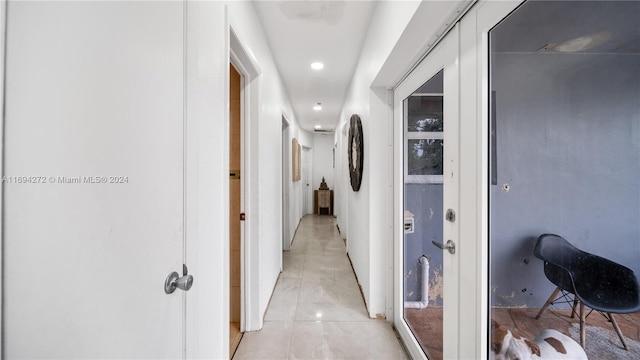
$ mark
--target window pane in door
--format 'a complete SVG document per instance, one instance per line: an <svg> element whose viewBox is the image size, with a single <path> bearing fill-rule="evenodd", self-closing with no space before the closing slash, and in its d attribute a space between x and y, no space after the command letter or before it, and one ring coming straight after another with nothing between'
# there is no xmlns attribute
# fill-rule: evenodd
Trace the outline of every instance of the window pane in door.
<svg viewBox="0 0 640 360"><path fill-rule="evenodd" d="M442 242L443 234L443 186L442 182L444 145L443 132L445 128L443 114L443 72L442 70L403 101L404 115L404 153L405 157L404 188L405 233L404 238L404 318L425 353L429 359L442 359L443 280L443 251L432 244L432 241Z"/></svg>

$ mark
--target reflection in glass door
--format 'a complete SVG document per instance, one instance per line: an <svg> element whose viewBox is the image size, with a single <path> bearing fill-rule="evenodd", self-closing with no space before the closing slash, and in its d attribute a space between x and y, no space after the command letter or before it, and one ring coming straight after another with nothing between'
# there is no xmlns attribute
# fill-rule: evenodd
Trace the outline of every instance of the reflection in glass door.
<svg viewBox="0 0 640 360"><path fill-rule="evenodd" d="M640 63L640 1L527 1L489 31L490 51L491 130L490 205L490 294L491 320L515 334L534 340L544 328L561 332L565 346L582 344L589 359L636 359L640 348L637 281L627 274L640 274ZM576 248L609 260L627 268L606 271L602 261L582 253L572 256L571 246L559 247L565 240ZM491 344L501 344L501 331L493 331ZM541 251L544 243L557 247L555 252ZM587 270L590 276L573 276ZM489 347L497 353L506 348Z"/></svg>
<svg viewBox="0 0 640 360"><path fill-rule="evenodd" d="M411 330L429 359L442 359L443 263L443 252L432 244L432 240L440 244L443 238L443 155L444 151L443 84L443 72L442 70L403 101L404 115L405 153L404 196L405 230L404 241L404 317Z"/></svg>
<svg viewBox="0 0 640 360"><path fill-rule="evenodd" d="M401 126L402 137L397 137L397 148L402 149L402 175L398 184L401 188L400 201L404 228L400 244L400 256L396 258L396 291L402 295L396 299L396 326L413 358L426 358L433 360L448 358L457 358L458 338L458 268L455 245L458 241L458 230L454 214L458 206L458 103L457 26L396 90L395 99L397 129ZM447 221L447 213L451 214Z"/></svg>

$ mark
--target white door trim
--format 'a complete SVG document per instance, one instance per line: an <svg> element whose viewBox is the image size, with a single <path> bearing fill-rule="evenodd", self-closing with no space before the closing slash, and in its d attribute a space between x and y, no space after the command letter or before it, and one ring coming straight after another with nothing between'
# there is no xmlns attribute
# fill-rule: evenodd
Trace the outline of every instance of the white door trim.
<svg viewBox="0 0 640 360"><path fill-rule="evenodd" d="M5 51L7 15L7 0L0 0L0 109L2 118L0 128L0 176L4 177L4 133L5 118L4 103L5 97L4 93L5 87ZM0 187L0 324L3 324L3 310L4 306L3 301L4 297L3 290L4 286L2 281L3 277L2 268L3 270L3 255L2 250L4 247L4 187L2 184ZM4 326L0 326L0 357L4 354L3 337L3 330Z"/></svg>
<svg viewBox="0 0 640 360"><path fill-rule="evenodd" d="M257 193L258 182L254 178L257 174L251 170L252 164L257 157L255 145L258 141L252 141L257 135L253 130L257 125L259 87L257 83L261 70L257 62L250 52L244 46L230 24L229 29L229 53L230 61L236 68L242 76L241 113L241 190L241 211L246 213L246 219L241 229L241 292L241 331L259 330L262 326L262 319L259 308L259 244L253 234L257 234Z"/></svg>
<svg viewBox="0 0 640 360"><path fill-rule="evenodd" d="M282 217L281 221L282 225L282 250L286 251L290 250L291 244L291 236L290 216L291 218L290 205L291 187L290 185L291 169L289 165L291 162L291 155L290 151L291 145L291 123L284 111L282 111L282 124L283 128L281 132L281 178L282 189L283 193L281 195ZM280 269L283 270L282 255Z"/></svg>
<svg viewBox="0 0 640 360"><path fill-rule="evenodd" d="M490 311L489 290L489 188L489 116L490 112L489 91L489 45L488 32L520 5L525 0L510 0L508 1L484 1L477 4L467 16L461 20L462 28L460 42L461 54L461 89L470 89L466 92L462 92L460 101L461 133L461 209L465 216L461 218L461 239L476 244L475 252L462 253L460 261L472 265L476 270L475 279L469 275L467 284L461 284L461 297L476 304L475 308L469 307L461 309L461 317L475 317L476 328L462 328L460 334L462 338L474 337L474 357L484 357L488 352L489 320ZM471 352L462 352L461 356L469 355ZM475 283L470 283L473 278Z"/></svg>
<svg viewBox="0 0 640 360"><path fill-rule="evenodd" d="M302 196L301 199L301 216L297 223L305 216L314 212L313 206L313 193L310 184L312 183L313 165L313 148L304 146L302 146L302 161L301 170L302 178L300 182L301 186L301 192Z"/></svg>

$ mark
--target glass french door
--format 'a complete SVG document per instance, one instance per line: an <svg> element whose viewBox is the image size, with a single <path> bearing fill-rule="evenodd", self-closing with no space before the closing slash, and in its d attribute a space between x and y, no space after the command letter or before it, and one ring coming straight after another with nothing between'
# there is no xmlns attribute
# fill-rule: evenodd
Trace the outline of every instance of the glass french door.
<svg viewBox="0 0 640 360"><path fill-rule="evenodd" d="M640 1L527 1L520 4L487 4L479 12L477 29L486 32L487 86L483 86L490 108L488 114L490 166L487 175L489 197L490 319L523 337L532 338L538 335L533 329L553 329L583 345L588 358L637 358L637 354L626 350L625 337L637 341L637 335L620 329L615 322L638 325L638 319L623 313L632 309L618 308L619 314L587 317L585 327L580 323L583 304L548 275L546 264L534 250L544 234L555 234L580 249L628 267L637 275L640 271L640 201L640 118L638 103L640 96L639 28ZM587 283L596 298L604 298L608 294ZM496 330L489 338L499 334Z"/></svg>
<svg viewBox="0 0 640 360"><path fill-rule="evenodd" d="M459 340L459 259L457 253L459 228L456 216L459 206L459 102L458 27L456 26L427 57L395 90L394 99L396 222L401 223L396 234L394 288L394 322L412 358L427 358L431 360L458 358Z"/></svg>

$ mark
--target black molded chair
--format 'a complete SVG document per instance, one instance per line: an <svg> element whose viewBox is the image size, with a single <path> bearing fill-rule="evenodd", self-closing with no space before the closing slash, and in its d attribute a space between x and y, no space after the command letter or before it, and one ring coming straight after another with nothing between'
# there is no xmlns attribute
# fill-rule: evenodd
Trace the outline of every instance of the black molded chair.
<svg viewBox="0 0 640 360"><path fill-rule="evenodd" d="M544 272L547 278L557 286L536 317L538 320L549 305L573 293L572 319L576 313L576 306L580 305L579 313L580 319L580 344L584 349L585 341L585 316L584 306L588 307L599 312L611 322L623 345L624 349L628 351L628 347L613 314L635 313L640 311L640 286L634 273L631 269L604 258L583 251L577 248L560 236L553 234L543 234L538 238L533 255L544 261ZM562 296L555 298L561 290Z"/></svg>

